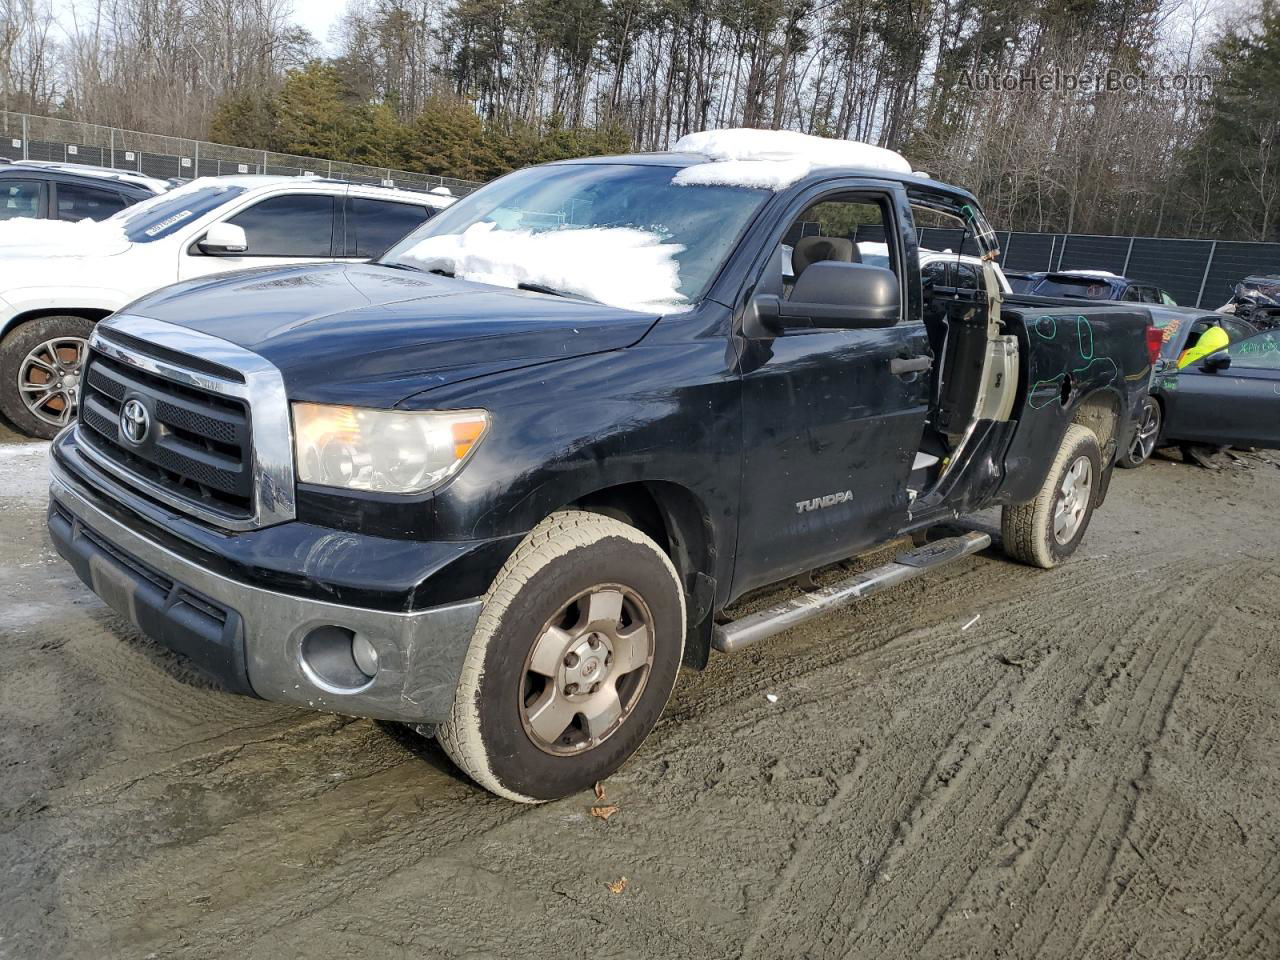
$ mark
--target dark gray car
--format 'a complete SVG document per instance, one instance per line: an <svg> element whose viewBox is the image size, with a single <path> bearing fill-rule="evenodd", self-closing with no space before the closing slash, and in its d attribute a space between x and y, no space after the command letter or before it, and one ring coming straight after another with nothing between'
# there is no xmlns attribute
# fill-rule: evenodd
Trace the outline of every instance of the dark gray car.
<svg viewBox="0 0 1280 960"><path fill-rule="evenodd" d="M1261 331L1240 318L1195 309L1151 307L1154 324L1164 331L1164 345L1153 375L1151 393L1129 452L1117 462L1126 467L1136 467L1145 461L1158 445L1175 443L1280 448L1280 330ZM1227 334L1228 346L1188 362L1186 356L1210 327L1219 327Z"/></svg>

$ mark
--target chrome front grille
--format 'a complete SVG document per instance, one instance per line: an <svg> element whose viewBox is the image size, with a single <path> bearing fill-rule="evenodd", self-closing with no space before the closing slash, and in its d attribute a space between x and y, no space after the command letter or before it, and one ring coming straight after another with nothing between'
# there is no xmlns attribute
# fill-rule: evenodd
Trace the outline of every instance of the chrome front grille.
<svg viewBox="0 0 1280 960"><path fill-rule="evenodd" d="M244 520L253 514L252 444L248 413L243 401L191 388L126 365L91 347L86 367L81 399L81 423L90 428L82 434L83 441L151 482L204 507ZM120 417L127 398L138 398L146 403L153 424L144 443L133 445L121 435Z"/></svg>
<svg viewBox="0 0 1280 960"><path fill-rule="evenodd" d="M87 456L98 466L164 504L228 529L250 529L293 518L294 514L292 443L288 408L279 371L260 356L228 342L172 324L140 317L116 316L100 322L92 336L83 379L77 435Z"/></svg>

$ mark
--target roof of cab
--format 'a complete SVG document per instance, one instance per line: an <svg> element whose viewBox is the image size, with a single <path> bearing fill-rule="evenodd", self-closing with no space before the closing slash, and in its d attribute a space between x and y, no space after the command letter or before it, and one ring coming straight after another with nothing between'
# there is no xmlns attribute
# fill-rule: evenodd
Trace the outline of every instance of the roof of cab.
<svg viewBox="0 0 1280 960"><path fill-rule="evenodd" d="M168 181L129 170L123 170L93 165L67 162L32 160L15 160L1 168L5 172L42 171L100 181L106 180L119 184L144 189L157 194L166 191L171 186Z"/></svg>
<svg viewBox="0 0 1280 960"><path fill-rule="evenodd" d="M442 208L456 201L456 197L376 184L370 184L317 176L304 176L257 174L239 174L203 178L211 183L240 187L246 190L285 186L292 187L330 188L341 187L395 196L400 199L423 202L430 206Z"/></svg>
<svg viewBox="0 0 1280 960"><path fill-rule="evenodd" d="M878 169L827 166L815 168L790 187L813 184L837 176L856 176L901 182L908 188L922 188L926 191L956 196L977 205L977 198L966 189L917 173L907 173ZM678 169L714 161L709 156L696 153L659 152L643 152L639 153L586 157L553 161L547 165L609 164L618 165L657 166Z"/></svg>

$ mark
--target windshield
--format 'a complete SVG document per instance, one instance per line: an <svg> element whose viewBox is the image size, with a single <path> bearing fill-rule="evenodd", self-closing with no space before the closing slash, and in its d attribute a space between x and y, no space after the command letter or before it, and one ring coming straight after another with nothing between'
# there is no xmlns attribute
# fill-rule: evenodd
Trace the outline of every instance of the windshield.
<svg viewBox="0 0 1280 960"><path fill-rule="evenodd" d="M224 184L214 185L191 184L158 196L126 209L111 219L121 223L129 240L136 243L144 243L164 238L179 229L184 224L202 216L244 192L244 187Z"/></svg>
<svg viewBox="0 0 1280 960"><path fill-rule="evenodd" d="M753 216L771 195L768 190L716 185L673 185L674 168L657 166L616 164L566 164L525 169L499 179L444 210L390 250L381 262L443 272L482 282L549 289L619 306L639 309L692 304L704 294Z"/></svg>
<svg viewBox="0 0 1280 960"><path fill-rule="evenodd" d="M1075 280L1045 278L1035 286L1034 293L1039 296L1052 297L1070 297L1094 300L1108 300L1112 298L1112 290L1110 284L1094 279L1083 278Z"/></svg>

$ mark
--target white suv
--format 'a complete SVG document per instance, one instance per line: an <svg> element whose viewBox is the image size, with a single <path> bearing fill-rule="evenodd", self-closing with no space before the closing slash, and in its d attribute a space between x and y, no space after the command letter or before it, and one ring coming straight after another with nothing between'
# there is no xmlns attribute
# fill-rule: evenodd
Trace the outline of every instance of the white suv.
<svg viewBox="0 0 1280 960"><path fill-rule="evenodd" d="M305 262L373 259L455 198L307 177L240 176L200 179L124 210L101 222L66 223L57 221L11 220L0 225L0 409L17 428L31 435L50 437L69 421L77 404L81 358L93 324L141 295L178 281L250 267Z"/></svg>

